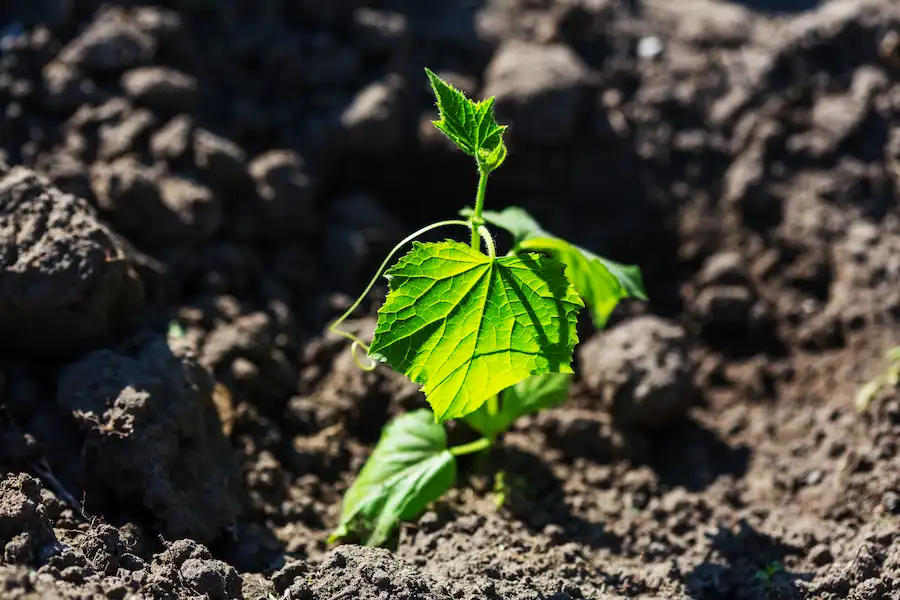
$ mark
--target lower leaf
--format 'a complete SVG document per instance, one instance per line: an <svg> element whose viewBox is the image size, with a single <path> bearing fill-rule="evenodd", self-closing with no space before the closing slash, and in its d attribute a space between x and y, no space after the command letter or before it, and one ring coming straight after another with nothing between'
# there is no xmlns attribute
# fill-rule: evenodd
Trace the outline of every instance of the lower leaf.
<svg viewBox="0 0 900 600"><path fill-rule="evenodd" d="M456 477L456 460L447 448L446 434L443 427L435 422L431 411L422 409L399 416L385 428L379 441L357 479L345 495L339 525L329 538L329 543L353 535L365 546L382 546L389 540L400 522L414 519L453 485Z"/></svg>

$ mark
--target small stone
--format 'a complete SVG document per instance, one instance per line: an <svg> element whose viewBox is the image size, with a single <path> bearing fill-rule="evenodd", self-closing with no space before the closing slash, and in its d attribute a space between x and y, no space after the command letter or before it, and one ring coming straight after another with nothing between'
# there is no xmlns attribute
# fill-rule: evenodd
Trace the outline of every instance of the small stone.
<svg viewBox="0 0 900 600"><path fill-rule="evenodd" d="M160 183L160 191L163 204L177 216L182 225L189 234L192 241L197 242L208 239L214 235L223 223L224 219L222 208L210 189L197 182L186 178L170 176L162 179Z"/></svg>
<svg viewBox="0 0 900 600"><path fill-rule="evenodd" d="M193 149L195 165L205 176L210 185L215 189L223 193L241 193L253 188L247 171L247 157L244 151L234 142L201 128L194 130Z"/></svg>
<svg viewBox="0 0 900 600"><path fill-rule="evenodd" d="M196 106L198 99L198 85L196 79L177 70L165 67L141 67L127 72L122 76L121 85L127 95L137 104L156 109L177 112L189 112Z"/></svg>
<svg viewBox="0 0 900 600"><path fill-rule="evenodd" d="M156 116L147 109L139 109L125 115L121 120L99 125L99 138L98 157L107 161L135 151L146 138L156 123Z"/></svg>
<svg viewBox="0 0 900 600"><path fill-rule="evenodd" d="M647 60L648 59L653 59L660 55L663 51L663 43L655 36L648 36L640 39L637 46L637 54L639 58Z"/></svg>
<svg viewBox="0 0 900 600"><path fill-rule="evenodd" d="M258 233L263 238L279 240L292 238L310 233L318 226L314 206L312 181L306 170L305 161L295 152L287 150L274 150L265 153L254 159L250 165L249 172L256 185L256 189L261 202L259 207L261 224Z"/></svg>
<svg viewBox="0 0 900 600"><path fill-rule="evenodd" d="M723 285L737 285L747 283L746 262L739 252L721 252L709 257L695 279L696 285L700 287L714 284Z"/></svg>
<svg viewBox="0 0 900 600"><path fill-rule="evenodd" d="M156 40L140 29L127 17L127 13L119 7L102 9L88 27L60 51L60 60L85 72L115 72L146 63L151 59L156 49Z"/></svg>
<svg viewBox="0 0 900 600"><path fill-rule="evenodd" d="M172 162L179 160L185 157L190 147L191 137L193 129L193 121L188 115L181 115L172 119L152 136L150 142L150 151L155 159Z"/></svg>
<svg viewBox="0 0 900 600"><path fill-rule="evenodd" d="M813 486L817 485L823 481L824 477L824 473L819 469L815 469L806 476L804 480L805 485L809 486Z"/></svg>
<svg viewBox="0 0 900 600"><path fill-rule="evenodd" d="M353 14L353 30L359 47L365 52L375 54L392 53L406 46L408 42L408 26L406 17L400 13L363 7L359 7Z"/></svg>
<svg viewBox="0 0 900 600"><path fill-rule="evenodd" d="M396 150L402 136L402 114L400 110L397 81L390 80L373 83L361 90L341 116L341 124L345 132L347 144L356 151L376 155L390 154Z"/></svg>
<svg viewBox="0 0 900 600"><path fill-rule="evenodd" d="M888 490L883 496L882 501L882 505L887 512L894 515L900 514L900 494Z"/></svg>
<svg viewBox="0 0 900 600"><path fill-rule="evenodd" d="M149 7L139 7L134 9L132 13L132 17L135 24L139 29L157 39L168 41L183 33L183 22L181 17L178 12L154 6Z"/></svg>
<svg viewBox="0 0 900 600"><path fill-rule="evenodd" d="M42 98L44 105L53 110L64 112L74 111L79 107L86 104L98 104L102 99L104 95L93 81L82 74L77 68L59 61L53 61L45 66L42 72L43 88L43 94Z"/></svg>

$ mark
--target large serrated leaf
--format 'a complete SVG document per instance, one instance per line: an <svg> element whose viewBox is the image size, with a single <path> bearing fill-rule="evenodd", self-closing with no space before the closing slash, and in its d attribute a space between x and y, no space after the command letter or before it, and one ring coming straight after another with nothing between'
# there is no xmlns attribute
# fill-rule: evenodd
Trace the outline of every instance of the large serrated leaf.
<svg viewBox="0 0 900 600"><path fill-rule="evenodd" d="M429 70L425 69L435 96L440 118L432 122L436 128L446 135L460 150L477 159L480 166L490 171L500 166L506 157L506 150L501 136L507 127L497 124L493 109L494 97L479 101L470 100L461 92Z"/></svg>
<svg viewBox="0 0 900 600"><path fill-rule="evenodd" d="M383 361L420 384L439 422L462 417L478 409L488 398L530 376L554 372L571 372L572 353L577 339L577 312L584 304L565 277L563 263L537 253L493 258L453 240L439 243L414 243L413 249L386 273L390 283L390 292L378 315L378 320L370 352L371 357Z"/></svg>
<svg viewBox="0 0 900 600"><path fill-rule="evenodd" d="M399 522L414 518L452 486L456 476L456 463L454 457L447 448L447 439L443 426L436 424L430 411L424 409L400 415L385 428L376 447L354 483L344 496L339 526L328 540L332 542L352 534L365 546L382 546L391 536Z"/></svg>
<svg viewBox="0 0 900 600"><path fill-rule="evenodd" d="M566 275L590 308L593 320L597 327L603 327L619 301L624 298L647 299L640 269L635 266L625 265L606 259L557 237L543 229L526 211L518 207L509 207L500 212L486 211L482 215L485 222L508 231L512 234L516 248L527 251L547 252L566 264ZM469 208L461 212L467 216L472 213Z"/></svg>

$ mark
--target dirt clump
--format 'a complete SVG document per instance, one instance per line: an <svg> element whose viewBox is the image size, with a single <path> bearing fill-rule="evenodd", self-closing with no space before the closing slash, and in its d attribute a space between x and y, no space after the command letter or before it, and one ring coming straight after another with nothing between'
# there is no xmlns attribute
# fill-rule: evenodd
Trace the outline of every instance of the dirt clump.
<svg viewBox="0 0 900 600"><path fill-rule="evenodd" d="M59 191L29 169L14 166L0 181L0 228L3 232L2 275L0 282L0 329L9 350L18 348L43 355L72 356L108 341L130 323L143 306L143 288L119 239L97 217L95 212L85 201Z"/></svg>
<svg viewBox="0 0 900 600"><path fill-rule="evenodd" d="M689 355L689 345L682 327L655 317L645 316L637 318L583 343L579 349L579 363L586 385L600 396L600 401L615 418L627 426L653 429L667 426L684 415L698 395L693 380L695 368Z"/></svg>
<svg viewBox="0 0 900 600"><path fill-rule="evenodd" d="M304 598L398 598L770 600L774 598L897 600L898 402L896 389L884 389L861 414L853 407L856 391L886 366L884 354L900 340L900 280L898 4L892 0L769 1L553 0L254 2L173 0L142 6L129 2L0 2L0 519L0 596L14 598ZM360 371L342 338L327 332L398 240L430 221L451 218L470 198L477 180L470 161L451 148L433 127L434 101L422 69L425 65L473 96L495 95L500 122L509 125L509 158L491 178L487 208L522 205L551 232L620 263L640 265L650 301L621 303L599 334L583 319L571 397L565 405L520 419L486 458L460 459L458 485L401 533L391 551L328 545L342 501L389 418L427 405L419 387L384 367ZM388 284L380 277L345 327L367 340ZM473 432L456 422L450 439L470 440Z"/></svg>
<svg viewBox="0 0 900 600"><path fill-rule="evenodd" d="M101 496L114 498L121 502L134 502L153 515L156 529L169 538L191 537L207 541L217 537L237 516L241 508L237 487L237 466L229 457L231 452L212 398L215 380L197 362L188 349L170 346L165 339L157 337L138 337L117 350L99 350L67 366L59 374L57 402L60 408L69 412L84 436L82 451L84 458L82 487Z"/></svg>

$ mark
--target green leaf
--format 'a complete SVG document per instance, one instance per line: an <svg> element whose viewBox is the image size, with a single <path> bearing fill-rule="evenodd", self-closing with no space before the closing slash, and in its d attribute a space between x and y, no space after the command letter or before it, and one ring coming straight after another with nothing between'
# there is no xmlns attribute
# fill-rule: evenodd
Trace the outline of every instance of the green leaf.
<svg viewBox="0 0 900 600"><path fill-rule="evenodd" d="M572 375L567 373L549 373L528 378L503 391L499 411L492 416L488 410L489 402L465 418L465 422L487 438L493 438L506 431L515 420L524 415L538 412L544 409L561 405L567 401Z"/></svg>
<svg viewBox="0 0 900 600"><path fill-rule="evenodd" d="M606 259L557 237L546 231L525 211L518 207L509 207L500 212L486 211L482 214L485 222L509 231L513 236L516 250L547 252L566 264L566 275L590 307L594 323L598 328L604 326L613 310L622 298L647 299L640 269L635 266L625 265ZM461 212L468 217L471 212L469 208Z"/></svg>
<svg viewBox="0 0 900 600"><path fill-rule="evenodd" d="M857 411L861 412L865 412L878 394L886 387L897 387L900 382L900 346L890 350L887 354L889 364L887 368L872 379L859 389L855 398L855 406Z"/></svg>
<svg viewBox="0 0 900 600"><path fill-rule="evenodd" d="M382 546L391 536L399 522L415 518L452 486L456 476L456 463L454 457L447 448L447 439L443 426L436 424L430 411L422 409L399 416L386 426L378 443L356 480L344 496L339 526L331 535L329 543L352 534L357 535L364 546Z"/></svg>
<svg viewBox="0 0 900 600"><path fill-rule="evenodd" d="M607 260L558 238L530 238L521 245L522 249L548 252L566 264L566 275L591 308L592 316L597 327L603 327L621 298L632 297L646 300L639 269L632 266L626 266Z"/></svg>
<svg viewBox="0 0 900 600"><path fill-rule="evenodd" d="M496 123L493 107L494 103L493 97L480 101L470 100L461 92L426 68L425 70L434 93L439 114L439 119L433 122L436 128L446 135L458 148L478 161L479 165L491 172L501 165L507 152L501 136L507 127Z"/></svg>
<svg viewBox="0 0 900 600"><path fill-rule="evenodd" d="M551 257L527 253L499 258L491 257L454 240L440 243L414 243L411 251L386 273L391 290L378 314L378 320L370 352L372 358L383 361L420 384L439 422L462 417L478 409L488 398L532 375L554 372L571 372L572 353L577 339L576 327L577 313L583 303L565 277L563 264Z"/></svg>

